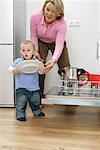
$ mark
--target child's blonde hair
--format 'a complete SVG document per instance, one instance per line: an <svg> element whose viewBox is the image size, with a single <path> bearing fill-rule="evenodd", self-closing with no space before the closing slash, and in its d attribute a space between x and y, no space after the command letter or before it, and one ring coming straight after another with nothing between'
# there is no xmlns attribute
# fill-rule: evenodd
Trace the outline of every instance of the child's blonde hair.
<svg viewBox="0 0 100 150"><path fill-rule="evenodd" d="M20 45L20 49L21 48L25 45L30 44L33 48L34 49L35 49L35 45L30 42L32 41L25 40L27 41L22 41Z"/></svg>
<svg viewBox="0 0 100 150"><path fill-rule="evenodd" d="M23 54L21 52L24 46L30 44L30 45L33 49L33 53L34 53L35 47L34 43L33 45L31 41L25 40L27 41L22 41L20 44L20 54Z"/></svg>

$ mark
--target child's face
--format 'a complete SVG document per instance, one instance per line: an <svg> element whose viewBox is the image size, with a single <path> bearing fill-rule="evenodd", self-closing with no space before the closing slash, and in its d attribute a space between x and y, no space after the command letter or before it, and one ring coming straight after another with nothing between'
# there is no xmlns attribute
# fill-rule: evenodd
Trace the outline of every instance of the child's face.
<svg viewBox="0 0 100 150"><path fill-rule="evenodd" d="M23 44L21 47L21 55L25 58L23 59L28 60L32 58L34 50L32 44L28 43L30 44Z"/></svg>

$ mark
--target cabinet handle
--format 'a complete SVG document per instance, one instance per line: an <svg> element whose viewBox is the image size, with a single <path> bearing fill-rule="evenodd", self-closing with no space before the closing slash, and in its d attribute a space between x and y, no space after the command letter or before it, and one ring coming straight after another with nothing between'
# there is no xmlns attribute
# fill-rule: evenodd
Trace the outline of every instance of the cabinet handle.
<svg viewBox="0 0 100 150"><path fill-rule="evenodd" d="M96 58L98 61L99 56L100 58L99 53L99 42L97 42L97 53Z"/></svg>

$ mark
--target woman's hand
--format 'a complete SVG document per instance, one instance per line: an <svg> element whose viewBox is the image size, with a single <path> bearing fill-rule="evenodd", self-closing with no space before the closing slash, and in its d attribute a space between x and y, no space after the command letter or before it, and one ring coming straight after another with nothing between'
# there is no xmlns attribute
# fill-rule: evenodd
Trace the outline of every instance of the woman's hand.
<svg viewBox="0 0 100 150"><path fill-rule="evenodd" d="M53 67L56 62L54 59L50 59L49 61L45 63L44 73L45 72L46 73Z"/></svg>
<svg viewBox="0 0 100 150"><path fill-rule="evenodd" d="M39 50L35 50L34 53L34 54L38 60L39 59L41 62L42 60L38 51Z"/></svg>

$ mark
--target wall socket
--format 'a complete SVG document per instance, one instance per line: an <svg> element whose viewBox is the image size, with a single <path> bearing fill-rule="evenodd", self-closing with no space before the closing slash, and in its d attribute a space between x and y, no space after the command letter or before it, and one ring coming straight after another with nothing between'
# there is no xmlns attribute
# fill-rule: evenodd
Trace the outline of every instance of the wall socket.
<svg viewBox="0 0 100 150"><path fill-rule="evenodd" d="M79 27L80 25L80 21L77 19L72 19L68 21L69 26L72 27Z"/></svg>

